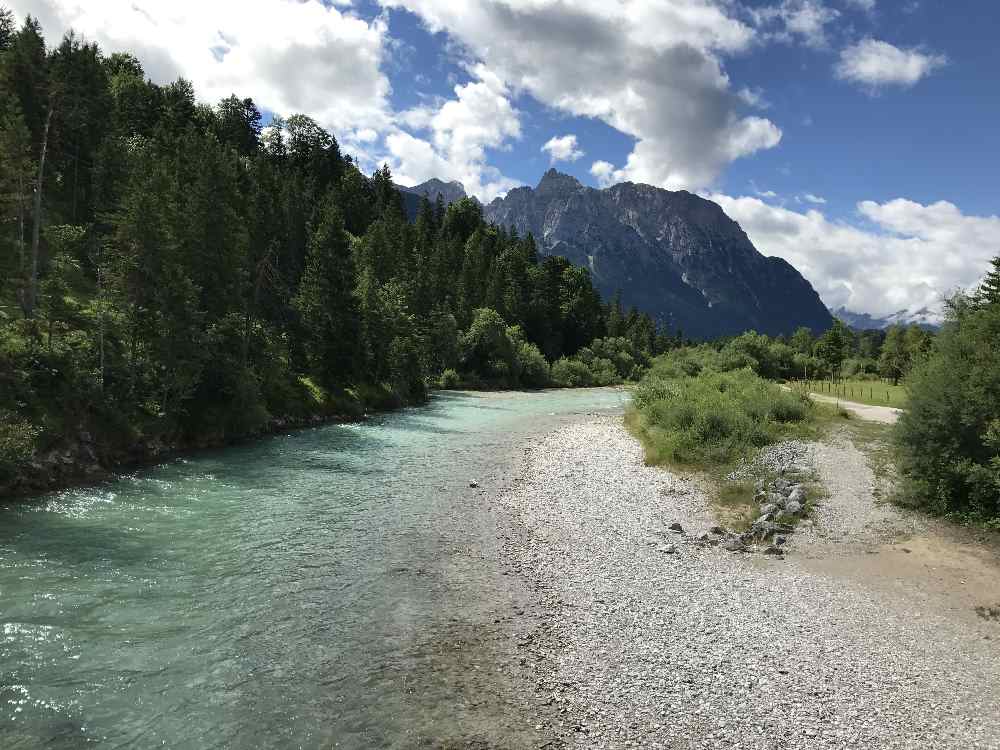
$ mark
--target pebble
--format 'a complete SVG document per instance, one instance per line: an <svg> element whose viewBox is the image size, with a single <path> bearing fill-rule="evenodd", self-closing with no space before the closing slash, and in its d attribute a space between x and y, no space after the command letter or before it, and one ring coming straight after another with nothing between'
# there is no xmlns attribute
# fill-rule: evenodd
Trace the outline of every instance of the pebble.
<svg viewBox="0 0 1000 750"><path fill-rule="evenodd" d="M799 555L786 561L780 571L695 540L706 529L725 546L743 544L716 525L709 503L696 483L644 464L642 450L617 418L585 419L557 430L527 450L521 480L498 497L499 508L522 533L504 541L502 560L530 586L544 615L536 636L524 645L523 678L541 703L552 698L560 708L560 726L547 726L539 746L575 748L720 748L814 750L841 748L919 749L1000 748L1000 647L973 631L966 621L924 606L916 619L914 602L901 595L810 573ZM807 471L812 458L824 480L834 460L805 443L769 457L789 475ZM668 565L649 540L649 531L671 522L696 531L678 539ZM819 508L817 531L840 509L835 491ZM858 506L845 514L850 521L881 514ZM796 536L795 546L817 543L812 533ZM841 460L835 471L842 476L853 473Z"/></svg>

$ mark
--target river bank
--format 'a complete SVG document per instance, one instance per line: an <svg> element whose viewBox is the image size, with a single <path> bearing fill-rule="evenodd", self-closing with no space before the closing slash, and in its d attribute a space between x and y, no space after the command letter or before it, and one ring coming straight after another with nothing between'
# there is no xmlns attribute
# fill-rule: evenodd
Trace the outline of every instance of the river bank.
<svg viewBox="0 0 1000 750"><path fill-rule="evenodd" d="M951 544L951 578L944 584L947 564L939 552L904 570L897 559L922 552L908 548L922 531L909 515L874 504L872 475L862 454L840 443L812 446L811 460L830 491L812 525L793 536L786 559L734 553L699 543L696 537L716 523L705 494L695 483L643 464L640 447L616 420L598 419L571 424L531 444L514 489L499 501L522 532L505 542L504 558L510 570L529 582L547 612L537 638L523 645L527 663L537 663L536 703L557 708L558 718L540 729L541 740L568 747L761 748L1000 748L1000 692L995 677L1000 670L1000 627L964 604L1000 600L996 560L980 553L973 596L965 593L955 565L961 546L935 535L938 548ZM668 527L680 522L683 535Z"/></svg>

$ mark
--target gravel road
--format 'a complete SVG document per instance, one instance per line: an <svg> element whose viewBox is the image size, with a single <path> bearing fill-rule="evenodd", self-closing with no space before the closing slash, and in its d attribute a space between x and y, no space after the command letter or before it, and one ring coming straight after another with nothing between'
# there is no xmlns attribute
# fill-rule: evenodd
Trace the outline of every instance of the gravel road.
<svg viewBox="0 0 1000 750"><path fill-rule="evenodd" d="M913 600L904 589L873 588L816 570L807 559L828 530L838 536L870 527L891 529L898 518L880 519L881 510L857 508L845 522L817 515L815 540L794 538L786 560L728 552L693 541L716 522L704 496L694 483L643 464L640 447L615 418L587 418L530 443L513 487L501 496L498 504L511 523L501 556L505 566L532 588L543 621L517 645L535 686L541 747L605 748L1000 748L1000 626L989 622L979 626L938 613L931 600ZM867 482L853 455L832 453L813 454L821 478L838 474L845 483L826 501L835 506L839 492L854 496ZM684 534L667 529L673 523L683 524Z"/></svg>
<svg viewBox="0 0 1000 750"><path fill-rule="evenodd" d="M816 401L833 404L837 404L864 420L892 424L896 423L903 410L892 407L863 404L814 393L809 393L810 397Z"/></svg>

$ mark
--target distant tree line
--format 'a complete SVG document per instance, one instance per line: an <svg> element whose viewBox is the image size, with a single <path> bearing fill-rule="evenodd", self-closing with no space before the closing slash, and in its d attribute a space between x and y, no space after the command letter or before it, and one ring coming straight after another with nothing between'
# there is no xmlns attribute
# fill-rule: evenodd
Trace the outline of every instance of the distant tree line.
<svg viewBox="0 0 1000 750"><path fill-rule="evenodd" d="M913 366L928 355L934 338L933 333L917 325L903 326L897 325L884 330L855 331L836 318L831 328L817 335L802 326L790 336L773 337L751 331L740 335L715 341L711 346L723 355L723 368L732 370L749 367L765 378L787 380L838 378L887 378L897 383L909 373Z"/></svg>
<svg viewBox="0 0 1000 750"><path fill-rule="evenodd" d="M107 449L146 443L188 444L253 434L275 420L297 420L422 400L429 385L533 386L603 384L634 376L653 354L677 344L646 315L601 301L588 272L559 257L539 258L535 241L486 223L476 201L422 203L415 222L408 222L388 167L365 176L328 131L303 114L274 120L266 127L254 100L233 95L211 107L199 102L189 81L154 85L135 56L119 53L109 55L70 34L49 50L37 22L28 16L19 27L10 12L0 8L0 480L39 448L81 431L96 434Z"/></svg>

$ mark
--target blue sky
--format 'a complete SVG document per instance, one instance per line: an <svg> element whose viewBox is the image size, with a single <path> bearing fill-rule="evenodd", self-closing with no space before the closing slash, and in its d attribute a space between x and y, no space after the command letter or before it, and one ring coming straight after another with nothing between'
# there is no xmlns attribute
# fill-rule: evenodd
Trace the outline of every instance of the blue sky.
<svg viewBox="0 0 1000 750"><path fill-rule="evenodd" d="M152 0L7 0L17 15L36 14L51 41L71 26L107 50L133 49L158 83L186 76L208 102L233 92L254 98L267 112L308 114L330 129L368 171L386 161L404 185L434 177L459 180L486 202L519 184L535 184L547 167L556 167L595 187L628 180L694 191L719 202L765 254L786 257L811 280L827 304L877 314L937 305L947 291L976 284L991 256L1000 253L1000 161L996 144L1000 113L999 5L992 0L536 0L258 0L251 13L240 0L156 2Z"/></svg>

